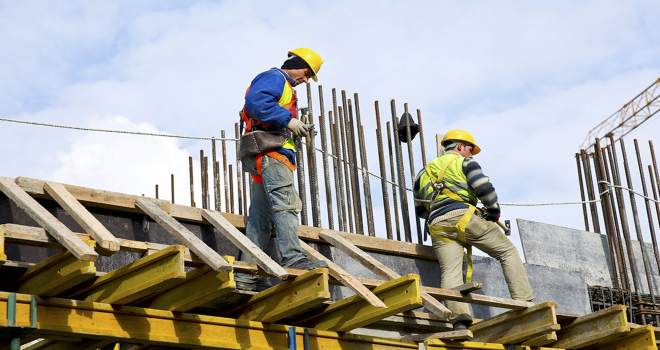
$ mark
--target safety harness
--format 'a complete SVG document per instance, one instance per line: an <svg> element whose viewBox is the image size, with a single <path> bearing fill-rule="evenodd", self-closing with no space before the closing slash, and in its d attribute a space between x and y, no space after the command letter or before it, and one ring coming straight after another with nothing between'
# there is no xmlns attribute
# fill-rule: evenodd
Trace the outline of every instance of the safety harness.
<svg viewBox="0 0 660 350"><path fill-rule="evenodd" d="M296 170L296 166L291 163L286 156L273 150L267 151L256 155L256 169L259 175L259 176L251 174L251 176L254 182L262 183L263 182L261 165L262 161L264 155L268 156L278 161L286 166L290 170L293 172Z"/></svg>
<svg viewBox="0 0 660 350"><path fill-rule="evenodd" d="M433 184L435 190L432 198L436 198L440 194L444 195L456 201L464 203L468 205L467 211L455 226L430 225L427 220L427 225L431 236L437 239L448 242L454 242L459 244L467 249L468 270L466 276L466 283L470 283L473 271L472 252L472 246L466 242L465 235L465 230L475 211L480 215L481 213L475 206L467 202L461 197L449 189L445 184L444 173L451 163L460 158L458 155L450 155L454 157L446 162L442 167L437 177L431 173L430 165L426 165L425 170ZM437 233L439 232L452 232L457 231L457 239L448 238Z"/></svg>

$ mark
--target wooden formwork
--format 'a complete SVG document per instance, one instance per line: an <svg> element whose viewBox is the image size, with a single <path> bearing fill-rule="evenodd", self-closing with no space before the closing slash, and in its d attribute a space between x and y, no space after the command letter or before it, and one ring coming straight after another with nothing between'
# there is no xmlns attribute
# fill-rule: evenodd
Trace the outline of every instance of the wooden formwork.
<svg viewBox="0 0 660 350"><path fill-rule="evenodd" d="M36 340L28 349L96 349L118 343L135 344L140 349L168 347L241 349L249 348L268 349L289 348L290 332L299 344L309 343L309 349L417 349L420 341L430 350L450 348L504 350L504 346L518 348L543 347L568 349L599 348L636 350L655 347L654 329L627 324L625 309L617 306L558 324L554 302L532 303L469 293L481 287L477 282L450 290L420 286L418 275L400 276L364 251L395 251L400 255L430 257L427 247L303 226L298 231L303 240L328 242L377 274L382 280L354 277L301 241L311 260L327 260L330 267L307 271L283 268L248 240L239 230L244 228L245 220L237 215L176 205L166 201L24 178L0 178L0 190L41 227L19 225L7 223L0 225L0 350L8 347L9 339L21 336L23 343ZM117 238L88 211L87 207L99 207L147 215L181 243L173 245ZM442 300L452 300L510 309L507 313L475 323L468 331L452 332ZM237 262L232 256L222 256L187 229L181 222L211 225L256 263ZM17 244L60 250L37 264L7 260L4 244ZM238 290L232 276L236 272L276 277L284 282L260 293ZM343 333L361 327L377 328L393 326L411 329L416 333L398 340ZM143 257L109 272L96 271L95 262L99 256L110 257L119 252L141 253ZM86 232L74 233L33 198L56 201ZM357 295L331 302L329 288L331 284L349 287ZM433 313L413 311L422 305Z"/></svg>

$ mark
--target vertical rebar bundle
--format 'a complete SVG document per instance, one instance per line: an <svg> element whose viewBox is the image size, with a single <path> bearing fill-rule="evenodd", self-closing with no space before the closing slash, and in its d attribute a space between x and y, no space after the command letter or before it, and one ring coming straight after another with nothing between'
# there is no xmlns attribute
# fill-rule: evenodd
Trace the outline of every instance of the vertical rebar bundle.
<svg viewBox="0 0 660 350"><path fill-rule="evenodd" d="M392 184L394 211L395 218L394 218L397 237L397 241L401 241L401 233L399 221L398 210L397 188L396 183L394 160L394 154L392 145L392 141L390 129L390 122L386 122L387 135L388 139L388 146L390 165Z"/></svg>
<svg viewBox="0 0 660 350"><path fill-rule="evenodd" d="M194 198L194 186L193 167L193 161L192 157L189 157L189 167L190 187L190 193L191 203L191 207L196 207L195 201Z"/></svg>
<svg viewBox="0 0 660 350"><path fill-rule="evenodd" d="M309 174L310 194L312 214L312 222L314 227L321 227L320 212L320 204L318 186L317 164L316 160L315 139L315 132L313 129L308 132L306 139ZM311 83L306 84L307 91L308 111L306 123L313 125L314 124L313 117L312 98L311 89Z"/></svg>
<svg viewBox="0 0 660 350"><path fill-rule="evenodd" d="M395 100L393 98L391 101L392 121L393 125L394 144L396 155L396 161L398 172L398 182L401 205L401 209L406 242L412 242L409 213L408 202L407 198L406 185L401 145L396 129L399 124L396 112Z"/></svg>
<svg viewBox="0 0 660 350"><path fill-rule="evenodd" d="M222 150L223 172L224 176L224 181L225 203L225 212L229 212L229 177L227 160L226 141L225 130L221 130L221 134L222 140L221 144Z"/></svg>
<svg viewBox="0 0 660 350"><path fill-rule="evenodd" d="M242 190L244 178L242 180L242 162L239 158L239 141L240 136L239 129L239 124L235 122L235 134L236 142L235 140L236 157L236 161L237 177L236 175L238 206L238 214L243 216L244 212L243 207L244 194L242 194Z"/></svg>
<svg viewBox="0 0 660 350"><path fill-rule="evenodd" d="M406 117L406 140L408 152L409 164L411 175L411 181L416 177L412 146L412 141L410 125L410 115L408 111L408 104L404 102L404 114ZM415 221L417 233L418 243L423 243L422 235L419 218L415 215L413 215L413 220Z"/></svg>
<svg viewBox="0 0 660 350"><path fill-rule="evenodd" d="M365 206L367 217L368 234L371 236L375 236L375 232L373 218L373 214L371 193L368 169L368 164L364 139L364 134L363 127L361 123L358 95L357 93L354 94L355 104L356 121L357 123L359 144L360 148L360 156L362 169L362 173L365 201Z"/></svg>
<svg viewBox="0 0 660 350"><path fill-rule="evenodd" d="M212 139L212 164L213 168L214 202L214 207L216 211L221 211L221 206L219 192L220 191L219 186L219 168L217 164L216 145L216 140L214 136Z"/></svg>
<svg viewBox="0 0 660 350"><path fill-rule="evenodd" d="M328 218L328 228L334 231L334 226L332 194L330 179L330 171L328 161L327 140L326 135L324 102L322 86L319 84L319 105L320 113L319 122L321 138L322 159L324 172L324 180L326 199L326 207Z"/></svg>
<svg viewBox="0 0 660 350"><path fill-rule="evenodd" d="M380 116L379 106L378 101L375 101L375 111L377 128L376 129L377 144L379 160L381 183L381 187L383 199L383 205L386 224L387 239L393 239L392 229L391 224L391 218L389 204L389 197L387 185L387 174L385 164L381 125Z"/></svg>

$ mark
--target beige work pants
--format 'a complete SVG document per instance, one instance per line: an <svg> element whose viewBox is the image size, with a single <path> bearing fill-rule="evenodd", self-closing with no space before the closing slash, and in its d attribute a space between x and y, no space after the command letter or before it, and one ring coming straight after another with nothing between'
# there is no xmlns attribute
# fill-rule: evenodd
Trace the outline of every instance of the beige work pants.
<svg viewBox="0 0 660 350"><path fill-rule="evenodd" d="M519 300L532 300L532 289L522 262L516 248L507 237L503 234L495 223L487 221L475 213L466 228L465 238L468 243L486 253L491 257L500 261L506 282L512 299ZM462 271L463 263L463 247L455 242L447 242L432 237L433 246L440 265L442 277L441 288L448 289L464 284ZM459 321L472 321L468 304L452 301L445 301L446 305L452 312L451 323ZM455 226L463 215L443 219L443 217L438 218L430 225L449 226ZM453 239L457 239L457 232L439 232L440 235Z"/></svg>

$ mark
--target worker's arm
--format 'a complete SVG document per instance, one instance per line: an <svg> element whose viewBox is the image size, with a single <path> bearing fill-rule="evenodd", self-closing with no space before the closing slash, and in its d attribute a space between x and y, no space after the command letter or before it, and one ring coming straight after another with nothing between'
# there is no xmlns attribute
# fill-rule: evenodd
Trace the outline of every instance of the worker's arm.
<svg viewBox="0 0 660 350"><path fill-rule="evenodd" d="M285 84L285 78L281 73L275 70L269 70L258 75L252 82L249 90L245 98L245 107L247 112L256 119L266 124L278 126L285 129L292 118L291 112L278 104L278 101L282 95Z"/></svg>
<svg viewBox="0 0 660 350"><path fill-rule="evenodd" d="M487 176L483 172L479 164L473 159L469 158L465 158L463 165L463 170L466 175L468 184L475 192L480 201L484 204L488 211L488 216L490 219L494 219L500 216L500 207L498 203L498 198L494 187Z"/></svg>

